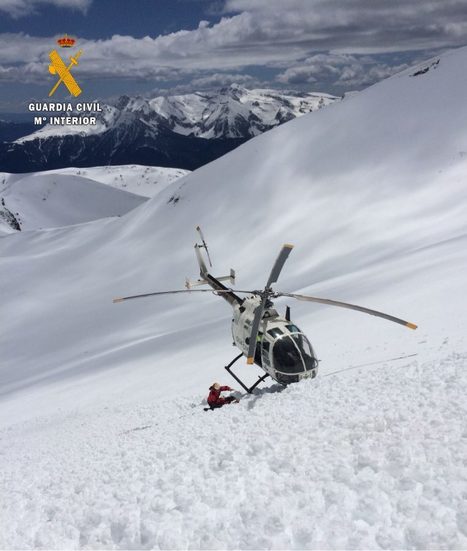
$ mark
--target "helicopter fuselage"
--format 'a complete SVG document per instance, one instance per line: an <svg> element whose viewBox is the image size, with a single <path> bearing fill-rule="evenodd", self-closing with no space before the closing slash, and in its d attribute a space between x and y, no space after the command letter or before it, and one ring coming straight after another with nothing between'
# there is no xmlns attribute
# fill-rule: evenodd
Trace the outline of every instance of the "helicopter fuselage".
<svg viewBox="0 0 467 551"><path fill-rule="evenodd" d="M311 345L304 333L292 322L285 317L281 317L273 307L270 301L264 310L259 328L253 361L275 380L284 385L308 378L313 378L317 375L318 367L318 361ZM191 288L195 285L208 285L215 291L220 291L219 295L233 307L232 330L233 342L247 358L255 313L261 302L261 297L257 295L241 298L231 289L225 286L220 280L224 280L228 277L217 278L209 273L200 252L201 246L195 245L195 250L200 269L201 279L194 283L187 282L187 287ZM234 279L235 275L232 270L230 278Z"/></svg>
<svg viewBox="0 0 467 551"><path fill-rule="evenodd" d="M259 328L254 359L254 363L260 367L275 380L283 384L295 382L307 378L315 378L318 368L318 362L312 347L304 333L291 321L279 315L277 311L271 306L265 309ZM260 303L261 299L256 296L244 298L241 304L233 304L232 333L234 343L247 357L254 314Z"/></svg>

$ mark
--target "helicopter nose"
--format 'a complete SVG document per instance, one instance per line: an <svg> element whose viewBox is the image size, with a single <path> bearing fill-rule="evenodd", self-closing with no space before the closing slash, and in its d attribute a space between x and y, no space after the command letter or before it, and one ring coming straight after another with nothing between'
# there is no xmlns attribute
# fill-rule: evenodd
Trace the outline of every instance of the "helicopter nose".
<svg viewBox="0 0 467 551"><path fill-rule="evenodd" d="M295 374L276 373L276 378L278 382L284 385L295 383L299 381L299 375Z"/></svg>

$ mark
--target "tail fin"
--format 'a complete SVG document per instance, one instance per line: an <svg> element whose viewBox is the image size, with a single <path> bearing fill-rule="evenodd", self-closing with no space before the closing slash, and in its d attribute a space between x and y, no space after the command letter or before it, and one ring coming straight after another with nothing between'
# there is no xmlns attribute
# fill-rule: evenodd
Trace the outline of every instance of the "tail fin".
<svg viewBox="0 0 467 551"><path fill-rule="evenodd" d="M200 248L204 248L206 252L207 257L209 262L210 267L212 267L212 264L207 245L205 241L204 236L200 227L201 226L197 226L196 229L198 232L200 236L202 244L201 245L197 245L198 249Z"/></svg>
<svg viewBox="0 0 467 551"><path fill-rule="evenodd" d="M200 249L204 246L201 246L197 244L194 245L195 252L199 266L200 270L200 274L201 278L205 278L208 273L209 273L203 258ZM210 261L210 265L212 268L212 265ZM206 248L205 246L206 250L207 252L207 246Z"/></svg>
<svg viewBox="0 0 467 551"><path fill-rule="evenodd" d="M235 284L235 272L232 268L230 271L230 275L214 278L209 272L202 254L201 249L205 249L210 268L212 264L207 245L200 226L197 226L196 229L201 239L201 244L196 243L194 246L196 256L200 270L200 279L193 282L186 278L185 288L189 289L193 287L208 284L214 279L218 281L230 281L231 286Z"/></svg>

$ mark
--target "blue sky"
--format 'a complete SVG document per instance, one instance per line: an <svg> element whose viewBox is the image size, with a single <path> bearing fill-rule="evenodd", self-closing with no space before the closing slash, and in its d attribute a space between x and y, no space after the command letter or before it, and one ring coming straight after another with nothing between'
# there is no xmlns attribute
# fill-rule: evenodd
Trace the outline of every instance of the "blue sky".
<svg viewBox="0 0 467 551"><path fill-rule="evenodd" d="M80 100L109 100L123 94L152 96L220 88L235 82L248 87L288 88L339 94L349 90L358 90L409 66L446 50L467 44L467 0L113 0L0 0L0 113L25 111L28 101L45 101L56 78L48 73L49 53L56 45L55 40L65 33L77 39L76 47L70 51L58 48L64 59L79 48L83 50L79 65L72 71L83 90ZM70 99L62 85L53 99L60 100Z"/></svg>
<svg viewBox="0 0 467 551"><path fill-rule="evenodd" d="M70 2L67 9L65 3L40 3L28 2L18 2L17 5L24 4L24 15L10 10L10 16L3 17L0 23L0 32L25 33L35 36L53 36L58 33L65 32L64 27L69 28L69 33L88 39L107 39L116 34L129 35L137 38L162 35L185 29L195 29L201 19L216 21L218 17L213 15L215 10L215 3L208 0L95 0L91 2Z"/></svg>

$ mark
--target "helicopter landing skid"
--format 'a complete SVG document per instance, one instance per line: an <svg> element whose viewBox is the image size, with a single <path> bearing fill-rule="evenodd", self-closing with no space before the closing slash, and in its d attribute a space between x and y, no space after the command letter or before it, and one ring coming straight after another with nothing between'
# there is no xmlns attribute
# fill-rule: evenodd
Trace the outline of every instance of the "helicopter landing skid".
<svg viewBox="0 0 467 551"><path fill-rule="evenodd" d="M255 388L269 376L267 373L259 378L251 387L247 387L237 375L233 372L231 368L236 361L240 359L243 355L243 352L237 356L226 366L224 366L226 370L243 388L247 393L251 394Z"/></svg>

